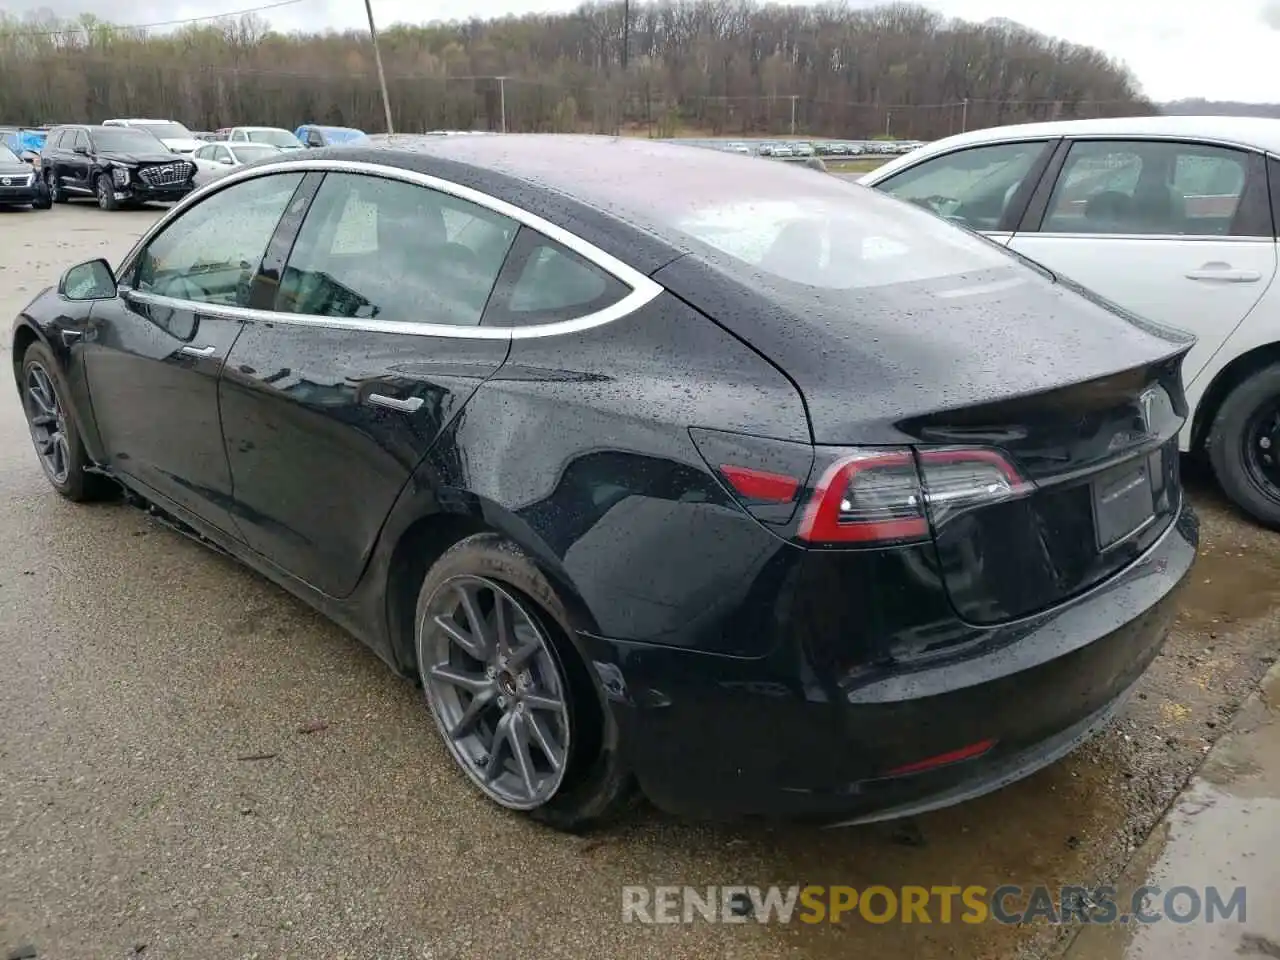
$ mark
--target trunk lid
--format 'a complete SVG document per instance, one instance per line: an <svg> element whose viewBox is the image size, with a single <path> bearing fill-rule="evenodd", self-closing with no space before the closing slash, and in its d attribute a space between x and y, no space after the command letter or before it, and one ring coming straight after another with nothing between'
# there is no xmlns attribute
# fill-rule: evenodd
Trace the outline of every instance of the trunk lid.
<svg viewBox="0 0 1280 960"><path fill-rule="evenodd" d="M997 451L1022 478L1014 495L929 514L937 561L933 570L963 620L986 625L1018 619L1078 595L1134 561L1162 534L1181 508L1177 435L1187 416L1180 363L1195 340L1179 331L1149 323L1037 268L1003 258L982 268L882 286L838 289L796 285L758 270L750 286L737 268L707 256L684 257L655 274L656 279L763 353L795 381L806 401L815 445L838 447L906 445L915 449L926 492L945 503L948 483L972 485L979 466L971 458L944 471L926 451L956 447Z"/></svg>

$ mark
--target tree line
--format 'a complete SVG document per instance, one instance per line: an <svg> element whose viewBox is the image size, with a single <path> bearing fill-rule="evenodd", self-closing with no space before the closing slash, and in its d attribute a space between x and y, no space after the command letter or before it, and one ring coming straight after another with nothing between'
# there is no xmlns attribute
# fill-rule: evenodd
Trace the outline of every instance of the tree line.
<svg viewBox="0 0 1280 960"><path fill-rule="evenodd" d="M612 133L642 129L656 136L802 134L812 136L934 138L968 128L1051 118L1155 113L1130 72L1099 50L1044 36L1010 21L963 22L908 3L856 10L839 3L811 7L762 5L752 0L665 0L587 4L571 13L389 27L378 34L397 132L454 129ZM168 117L200 130L246 123L294 127L309 120L381 132L385 127L371 39L364 32L277 33L257 14L160 33L112 25L89 15L68 23L45 15L17 18L0 13L0 123L91 122L114 116Z"/></svg>

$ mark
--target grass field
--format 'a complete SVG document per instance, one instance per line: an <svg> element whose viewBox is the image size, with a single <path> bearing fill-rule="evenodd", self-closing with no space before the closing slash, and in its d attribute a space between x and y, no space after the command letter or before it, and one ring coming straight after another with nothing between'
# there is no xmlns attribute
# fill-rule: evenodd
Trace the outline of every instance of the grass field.
<svg viewBox="0 0 1280 960"><path fill-rule="evenodd" d="M887 161L883 158L869 158L839 159L827 157L823 158L827 170L833 173L856 174L868 173L878 168Z"/></svg>

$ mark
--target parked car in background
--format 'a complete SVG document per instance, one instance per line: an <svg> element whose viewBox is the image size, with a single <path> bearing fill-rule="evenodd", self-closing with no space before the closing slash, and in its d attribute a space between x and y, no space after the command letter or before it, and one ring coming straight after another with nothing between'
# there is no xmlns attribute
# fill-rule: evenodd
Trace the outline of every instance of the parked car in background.
<svg viewBox="0 0 1280 960"><path fill-rule="evenodd" d="M103 121L103 126L116 126L142 129L154 135L169 151L180 154L189 154L197 148L201 142L195 135L182 124L171 120L145 119L114 119Z"/></svg>
<svg viewBox="0 0 1280 960"><path fill-rule="evenodd" d="M248 142L272 145L282 150L297 150L304 149L302 142L291 132L282 128L238 126L229 129L226 138L227 142Z"/></svg>
<svg viewBox="0 0 1280 960"><path fill-rule="evenodd" d="M1160 116L1041 123L980 130L934 142L863 177L862 182L976 230L1139 315L1188 330L1199 339L1183 364L1191 415L1179 441L1184 451L1206 455L1223 490L1238 506L1269 527L1280 528L1280 285L1277 280L1277 200L1280 190L1280 119Z"/></svg>
<svg viewBox="0 0 1280 960"><path fill-rule="evenodd" d="M38 209L48 209L51 205L49 194L38 174L31 166L6 146L0 143L0 207L29 206Z"/></svg>
<svg viewBox="0 0 1280 960"><path fill-rule="evenodd" d="M221 547L354 630L396 669L421 681L442 745L464 776L494 804L573 829L625 807L635 782L662 809L702 817L798 817L827 824L911 815L996 789L1059 759L1107 723L1159 652L1196 553L1197 525L1179 485L1176 438L1185 414L1179 368L1190 338L1134 320L971 233L841 179L718 151L628 138L517 135L484 137L406 137L325 157L290 156L230 173L157 222L115 269L101 259L74 266L21 312L10 347L36 456L52 487L72 501L110 493L113 479L174 524Z"/></svg>
<svg viewBox="0 0 1280 960"><path fill-rule="evenodd" d="M195 165L189 160L178 157L145 128L126 126L65 125L51 130L41 155L40 171L53 202L65 202L76 197L94 197L103 210L116 210L119 206L151 202L167 202L180 199L192 190Z"/></svg>
<svg viewBox="0 0 1280 960"><path fill-rule="evenodd" d="M10 127L0 128L0 143L7 147L23 161L34 166L38 166L39 151L43 148L47 134L47 128Z"/></svg>
<svg viewBox="0 0 1280 960"><path fill-rule="evenodd" d="M357 142L367 137L364 131L347 127L305 124L294 130L294 136L305 146L309 148L319 148Z"/></svg>
<svg viewBox="0 0 1280 960"><path fill-rule="evenodd" d="M807 158L815 156L816 154L814 147L810 142L792 142L787 145L790 149L792 155L796 157Z"/></svg>
<svg viewBox="0 0 1280 960"><path fill-rule="evenodd" d="M749 155L753 152L748 144L741 142L728 142L724 147L728 152L745 155Z"/></svg>
<svg viewBox="0 0 1280 960"><path fill-rule="evenodd" d="M195 183L199 186L225 175L240 166L280 154L283 150L270 144L242 142L227 142L225 143L208 143L194 151L191 157L196 166Z"/></svg>
<svg viewBox="0 0 1280 960"><path fill-rule="evenodd" d="M193 137L203 143L212 142L221 139L215 131L192 131Z"/></svg>

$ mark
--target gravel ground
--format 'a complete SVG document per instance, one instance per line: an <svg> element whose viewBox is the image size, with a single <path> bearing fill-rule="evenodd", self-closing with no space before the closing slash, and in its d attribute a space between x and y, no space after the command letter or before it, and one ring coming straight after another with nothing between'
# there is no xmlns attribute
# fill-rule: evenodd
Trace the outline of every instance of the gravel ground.
<svg viewBox="0 0 1280 960"><path fill-rule="evenodd" d="M1098 883L1116 877L1150 832L1276 653L1280 607L1280 541L1233 516L1205 481L1192 478L1192 497L1203 515L1205 547L1173 636L1117 725L1078 753L1030 779L986 798L908 823L836 831L690 826L642 810L629 823L586 839L556 835L489 808L451 767L415 688L393 676L353 639L259 577L118 505L75 507L49 490L34 459L15 394L0 388L0 831L0 956L28 944L45 958L420 958L485 957L502 952L589 958L970 957L1050 956L1061 947L1060 931L1047 926L939 925L645 926L620 922L621 885L632 883L1051 884ZM94 256L119 257L156 214L71 206L44 213L0 214L0 314L11 316L65 265Z"/></svg>

